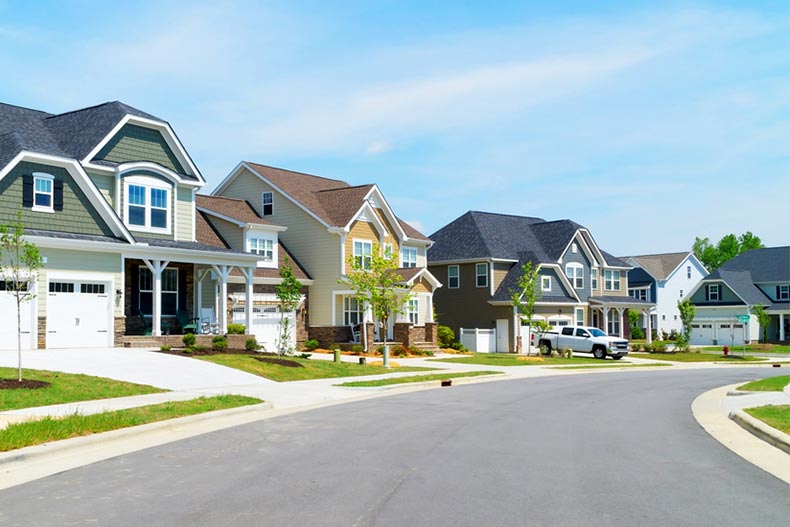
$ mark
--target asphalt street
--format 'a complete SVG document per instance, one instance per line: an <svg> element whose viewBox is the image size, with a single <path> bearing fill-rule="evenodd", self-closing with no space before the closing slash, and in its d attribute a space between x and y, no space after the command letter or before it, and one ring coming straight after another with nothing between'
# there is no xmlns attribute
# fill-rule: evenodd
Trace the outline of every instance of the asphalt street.
<svg viewBox="0 0 790 527"><path fill-rule="evenodd" d="M616 526L733 526L788 527L790 523L790 487L735 455L711 437L695 422L689 406L697 395L714 387L785 372L735 368L712 370L605 373L485 383L417 392L297 413L208 434L96 463L0 492L0 525L48 526L75 525L150 526Z"/></svg>

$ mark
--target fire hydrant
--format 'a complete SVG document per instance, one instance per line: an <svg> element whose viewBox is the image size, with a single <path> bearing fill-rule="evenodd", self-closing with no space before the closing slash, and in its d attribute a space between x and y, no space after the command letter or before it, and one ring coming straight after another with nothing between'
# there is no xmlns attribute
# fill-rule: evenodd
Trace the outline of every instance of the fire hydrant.
<svg viewBox="0 0 790 527"><path fill-rule="evenodd" d="M724 346L723 349L723 354L724 356L728 356L729 351L729 347L728 346Z"/></svg>

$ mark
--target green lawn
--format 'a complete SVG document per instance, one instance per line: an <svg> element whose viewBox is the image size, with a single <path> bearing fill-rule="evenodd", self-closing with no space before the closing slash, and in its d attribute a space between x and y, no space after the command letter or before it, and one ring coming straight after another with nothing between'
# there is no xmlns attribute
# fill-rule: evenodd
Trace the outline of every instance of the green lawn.
<svg viewBox="0 0 790 527"><path fill-rule="evenodd" d="M750 382L738 387L737 390L742 391L783 391L784 387L790 384L790 375L785 376L778 376Z"/></svg>
<svg viewBox="0 0 790 527"><path fill-rule="evenodd" d="M154 405L89 415L73 415L62 418L47 417L41 420L12 424L0 432L0 451L5 451L65 439L145 424L180 417L236 407L257 404L263 401L249 397L230 395L224 395L208 398L200 398L187 401L170 402Z"/></svg>
<svg viewBox="0 0 790 527"><path fill-rule="evenodd" d="M429 359L431 361L495 366L539 366L569 364L604 364L604 361L597 359L582 357L575 357L570 359L566 359L557 357L541 357L543 361L529 360L523 360L527 358L523 355L504 353L477 353L473 355L455 358Z"/></svg>
<svg viewBox="0 0 790 527"><path fill-rule="evenodd" d="M321 360L313 360L290 357L286 360L297 362L304 367L290 367L263 362L256 360L256 356L250 355L226 354L219 354L196 357L197 358L241 370L279 382L290 381L370 375L398 372L425 371L430 371L435 368L405 367L397 367L385 368L381 366L361 365L355 363L343 362L337 363ZM267 358L274 358L269 356L263 356Z"/></svg>
<svg viewBox="0 0 790 527"><path fill-rule="evenodd" d="M770 405L760 407L743 409L746 413L764 422L770 426L787 434L790 434L790 405Z"/></svg>
<svg viewBox="0 0 790 527"><path fill-rule="evenodd" d="M763 361L764 359L750 356L732 355L725 356L717 353L711 353L680 352L676 353L645 353L633 354L633 357L643 358L653 360L659 360L681 362L717 362L721 361L737 363L740 362L746 362Z"/></svg>
<svg viewBox="0 0 790 527"><path fill-rule="evenodd" d="M438 380L451 379L489 375L501 375L503 372L493 371L474 371L472 372L460 372L452 373L432 374L390 378L366 381L356 381L343 383L336 386L351 387L376 387L380 386L431 381Z"/></svg>
<svg viewBox="0 0 790 527"><path fill-rule="evenodd" d="M550 369L566 370L579 369L592 369L613 368L636 367L668 367L672 365L665 363L649 363L643 364L625 363L623 364L605 364L597 366L593 365L560 366L554 366Z"/></svg>
<svg viewBox="0 0 790 527"><path fill-rule="evenodd" d="M150 386L136 384L92 376L40 370L23 370L23 379L49 382L51 386L35 389L0 389L0 410L9 410L59 404L72 402L121 397L162 392L167 391ZM17 368L0 368L0 379L17 379Z"/></svg>
<svg viewBox="0 0 790 527"><path fill-rule="evenodd" d="M747 353L768 353L766 354L774 353L785 354L790 353L790 345L764 344L757 344L755 345L747 345L745 349ZM723 352L723 346L711 346L709 347L702 347L701 349L706 352ZM743 346L729 346L730 353L742 353L744 348Z"/></svg>

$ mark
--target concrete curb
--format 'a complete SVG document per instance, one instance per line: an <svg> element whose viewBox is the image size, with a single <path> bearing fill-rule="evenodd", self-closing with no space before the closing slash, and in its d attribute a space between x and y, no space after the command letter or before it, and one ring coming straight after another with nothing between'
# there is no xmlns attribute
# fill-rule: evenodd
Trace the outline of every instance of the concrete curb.
<svg viewBox="0 0 790 527"><path fill-rule="evenodd" d="M784 433L751 416L747 413L741 410L735 410L729 413L729 418L746 430L757 437L790 455L790 435Z"/></svg>
<svg viewBox="0 0 790 527"><path fill-rule="evenodd" d="M349 386L335 385L338 387L357 390L362 390L374 392L377 391L384 391L407 388L436 388L447 387L442 384L443 380L429 380L431 381L411 382L379 386ZM492 374L470 377L448 378L443 381L450 380L453 381L449 387L467 384L472 384L509 379L514 379L505 372L492 373Z"/></svg>

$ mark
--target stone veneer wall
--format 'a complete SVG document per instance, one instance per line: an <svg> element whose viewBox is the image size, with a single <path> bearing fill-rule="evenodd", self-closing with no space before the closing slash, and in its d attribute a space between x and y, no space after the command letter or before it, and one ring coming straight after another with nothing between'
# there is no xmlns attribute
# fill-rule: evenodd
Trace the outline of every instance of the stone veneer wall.
<svg viewBox="0 0 790 527"><path fill-rule="evenodd" d="M126 321L125 317L115 317L114 320L114 342L113 340L115 346L123 346L123 338L125 335L126 325Z"/></svg>
<svg viewBox="0 0 790 527"><path fill-rule="evenodd" d="M325 348L335 343L341 343L348 342L352 339L351 330L348 326L323 326L319 327L310 327L308 331L310 339L314 339L319 341L319 346Z"/></svg>
<svg viewBox="0 0 790 527"><path fill-rule="evenodd" d="M46 349L46 330L47 326L46 321L46 317L38 317L37 326L38 326L37 341L38 349Z"/></svg>
<svg viewBox="0 0 790 527"><path fill-rule="evenodd" d="M427 342L438 346L438 336L435 323L427 323L423 326L414 326L410 323L396 323L394 327L394 340L403 343L403 345L408 347L413 345L418 342Z"/></svg>

